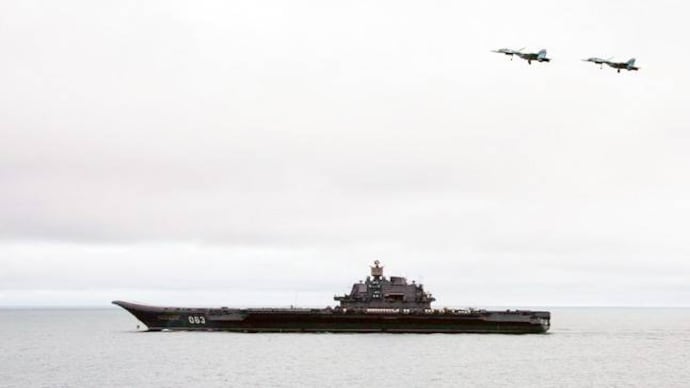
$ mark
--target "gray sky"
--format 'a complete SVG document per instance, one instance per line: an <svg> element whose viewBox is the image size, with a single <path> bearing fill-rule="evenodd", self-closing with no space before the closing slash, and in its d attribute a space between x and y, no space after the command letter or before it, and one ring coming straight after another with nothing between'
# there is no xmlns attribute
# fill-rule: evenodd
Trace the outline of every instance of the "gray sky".
<svg viewBox="0 0 690 388"><path fill-rule="evenodd" d="M400 274L423 281L441 305L595 305L690 306L690 134L687 4L680 1L582 1L565 4L549 1L490 1L475 3L447 1L207 1L1 1L0 11L0 305L103 305L116 298L161 303L244 305L324 305L366 275L372 259L381 258L389 274ZM552 63L529 65L489 51L501 47L549 50ZM641 71L620 74L579 60L592 55L624 61L635 56Z"/></svg>

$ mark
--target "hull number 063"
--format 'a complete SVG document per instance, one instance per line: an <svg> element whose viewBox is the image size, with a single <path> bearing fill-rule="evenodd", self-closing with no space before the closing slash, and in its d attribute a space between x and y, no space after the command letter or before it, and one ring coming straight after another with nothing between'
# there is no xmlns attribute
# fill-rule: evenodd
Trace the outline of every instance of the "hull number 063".
<svg viewBox="0 0 690 388"><path fill-rule="evenodd" d="M204 316L188 316L188 320L190 324L206 324L206 321Z"/></svg>

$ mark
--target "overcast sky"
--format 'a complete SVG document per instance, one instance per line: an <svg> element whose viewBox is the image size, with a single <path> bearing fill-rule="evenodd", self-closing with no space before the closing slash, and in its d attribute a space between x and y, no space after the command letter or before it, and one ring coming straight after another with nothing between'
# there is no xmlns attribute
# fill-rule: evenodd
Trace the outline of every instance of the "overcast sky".
<svg viewBox="0 0 690 388"><path fill-rule="evenodd" d="M102 1L6 1L0 1L0 305L106 305L115 298L159 304L231 305L326 305L368 273L368 264L379 257L387 272L422 281L437 298L436 306L511 306L588 305L690 306L690 145L688 7L683 1L480 1ZM552 62L531 64L489 52L502 47L548 50ZM640 71L618 73L580 60L592 56L624 61L636 56Z"/></svg>

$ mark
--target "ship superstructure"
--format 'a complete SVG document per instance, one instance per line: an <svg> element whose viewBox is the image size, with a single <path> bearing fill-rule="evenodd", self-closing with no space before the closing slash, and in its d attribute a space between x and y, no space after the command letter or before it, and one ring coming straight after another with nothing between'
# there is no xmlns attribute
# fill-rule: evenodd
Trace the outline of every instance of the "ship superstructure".
<svg viewBox="0 0 690 388"><path fill-rule="evenodd" d="M354 284L349 294L334 297L334 300L340 303L339 307L345 309L361 310L382 309L399 310L403 312L418 312L431 309L431 302L435 301L431 294L424 291L423 286L413 281L409 285L406 278L397 276L386 278L383 274L383 266L380 265L380 261L376 260L371 268L371 275L364 280Z"/></svg>

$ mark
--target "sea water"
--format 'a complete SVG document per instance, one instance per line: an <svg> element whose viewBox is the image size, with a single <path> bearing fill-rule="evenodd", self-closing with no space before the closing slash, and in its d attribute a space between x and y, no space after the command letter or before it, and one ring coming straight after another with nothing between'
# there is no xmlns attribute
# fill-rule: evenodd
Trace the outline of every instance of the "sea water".
<svg viewBox="0 0 690 388"><path fill-rule="evenodd" d="M444 334L255 334L212 332L144 332L137 329L138 321L122 309L0 309L0 387L399 387L690 387L690 309L632 308L552 308L552 328L547 335Z"/></svg>

